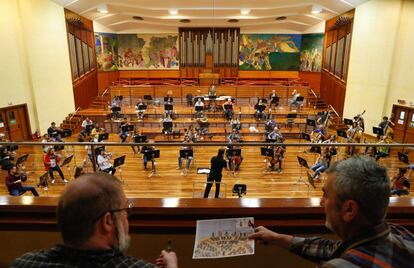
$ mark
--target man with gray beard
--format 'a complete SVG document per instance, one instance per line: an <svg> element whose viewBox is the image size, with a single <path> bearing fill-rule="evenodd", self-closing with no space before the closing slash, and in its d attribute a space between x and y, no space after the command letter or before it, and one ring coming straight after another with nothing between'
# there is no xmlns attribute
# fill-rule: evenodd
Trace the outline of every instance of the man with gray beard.
<svg viewBox="0 0 414 268"><path fill-rule="evenodd" d="M337 241L316 237L295 237L290 235L277 233L271 231L262 226L256 228L254 233L249 238L277 245L310 260L318 263L318 267L343 267L347 268L362 267L391 267L396 268L413 267L414 261L414 236L403 227L385 222L386 213L389 202L390 184L386 168L377 164L372 158L360 157L354 157L333 164L326 172L328 175L327 180L323 188L323 196L320 202L326 214L326 227L332 231L342 239Z"/></svg>
<svg viewBox="0 0 414 268"><path fill-rule="evenodd" d="M155 265L129 256L125 256L123 252L127 250L130 238L128 233L129 229L128 217L133 204L126 199L121 182L115 177L106 173L92 173L83 175L69 183L60 198L57 210L57 222L63 241L63 245L57 245L51 249L31 252L25 254L14 261L10 267L130 267L145 268L156 267ZM168 268L177 268L177 258L174 252L167 252L163 250L160 256L156 261L157 265Z"/></svg>

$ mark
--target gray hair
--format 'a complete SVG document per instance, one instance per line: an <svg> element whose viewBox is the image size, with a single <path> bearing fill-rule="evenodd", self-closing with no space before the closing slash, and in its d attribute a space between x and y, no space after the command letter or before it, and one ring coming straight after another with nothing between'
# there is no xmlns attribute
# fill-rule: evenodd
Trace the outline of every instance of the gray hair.
<svg viewBox="0 0 414 268"><path fill-rule="evenodd" d="M371 158L365 157L354 157L334 163L326 172L327 174L331 173L335 173L335 179L333 183L333 188L337 195L339 201L339 205L342 205L345 200L353 200L357 202L361 210L362 215L364 215L367 221L371 223L379 223L385 218L387 209L389 203L390 189L390 181L388 176L386 167L380 165Z"/></svg>

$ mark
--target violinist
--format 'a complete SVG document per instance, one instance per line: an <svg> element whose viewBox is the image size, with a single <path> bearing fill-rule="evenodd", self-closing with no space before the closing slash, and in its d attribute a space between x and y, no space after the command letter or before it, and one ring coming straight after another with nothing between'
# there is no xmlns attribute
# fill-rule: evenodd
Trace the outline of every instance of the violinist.
<svg viewBox="0 0 414 268"><path fill-rule="evenodd" d="M63 184L68 182L64 177L64 175L60 167L59 168L59 163L61 159L61 155L55 153L55 152L54 148L49 148L48 152L44 155L44 161L45 171L47 171L52 180L51 183L55 183L54 174L53 176L53 171L57 171L62 180Z"/></svg>
<svg viewBox="0 0 414 268"><path fill-rule="evenodd" d="M147 152L150 152L156 150L155 146L149 145L146 145L142 146L141 152L143 155L143 157L144 169L147 170L147 165L148 161L151 161L152 165L152 172L150 176L156 173L156 163L155 158L147 154Z"/></svg>
<svg viewBox="0 0 414 268"><path fill-rule="evenodd" d="M231 98L228 98L226 102L223 103L222 108L223 106L224 115L226 119L226 120L230 120L233 116L233 104Z"/></svg>
<svg viewBox="0 0 414 268"><path fill-rule="evenodd" d="M238 149L241 147L239 146L235 146L234 143L238 143L242 142L242 139L240 133L236 130L232 130L232 132L228 135L227 140L228 143L227 148L228 150L233 149ZM238 171L240 170L240 166L243 160L243 158L240 154L240 156L234 155L229 154L229 151L227 151L228 166L234 171Z"/></svg>
<svg viewBox="0 0 414 268"><path fill-rule="evenodd" d="M193 125L190 125L188 129L185 128L184 131L184 140L187 140L191 142L197 142L198 138L198 134L197 133L194 129Z"/></svg>
<svg viewBox="0 0 414 268"><path fill-rule="evenodd" d="M204 114L202 114L200 119L199 117L197 120L199 126L198 131L198 136L200 136L207 135L209 131L209 125L207 116Z"/></svg>
<svg viewBox="0 0 414 268"><path fill-rule="evenodd" d="M43 143L47 143L55 141L47 134L45 134L44 133L43 138L41 142ZM53 148L53 146L49 145L43 145L43 152L46 153L48 152L49 148Z"/></svg>
<svg viewBox="0 0 414 268"><path fill-rule="evenodd" d="M183 159L187 159L187 163L185 168L183 172L180 173L181 176L183 176L187 175L189 169L193 158L193 156L187 156L184 158L179 155L178 158L178 165L177 169L182 169L182 165ZM181 150L189 150L193 151L191 144L192 143L191 139L190 139L185 136L184 139L183 143L187 144L181 147Z"/></svg>
<svg viewBox="0 0 414 268"><path fill-rule="evenodd" d="M279 129L277 128L279 127L274 127L274 129L267 135L267 139L270 140L284 140L284 138L282 134L281 134Z"/></svg>
<svg viewBox="0 0 414 268"><path fill-rule="evenodd" d="M195 104L194 106L196 118L200 118L203 114L204 104L202 100L200 99L202 98L198 98L198 99ZM202 107L200 108L195 108L197 107ZM199 109L201 110L198 110Z"/></svg>
<svg viewBox="0 0 414 268"><path fill-rule="evenodd" d="M163 125L162 133L166 135L168 135L172 134L172 123L173 121L169 113L168 115L167 113L166 117L161 120L161 121Z"/></svg>
<svg viewBox="0 0 414 268"><path fill-rule="evenodd" d="M138 121L142 121L144 114L146 110L145 108L146 108L145 104L142 101L142 99L138 99L138 101L136 105L135 106L135 110L137 114L138 120Z"/></svg>
<svg viewBox="0 0 414 268"><path fill-rule="evenodd" d="M109 106L109 110L110 109L112 113L112 117L113 119L117 119L120 118L120 114L121 100L119 98L115 97L111 102Z"/></svg>
<svg viewBox="0 0 414 268"><path fill-rule="evenodd" d="M310 135L311 137L311 142L314 143L322 143L326 138L326 131L324 126L323 125L319 125L318 128L314 129L311 133Z"/></svg>
<svg viewBox="0 0 414 268"><path fill-rule="evenodd" d="M60 133L64 131L63 130L57 127L55 122L52 122L50 127L47 130L48 135L56 141L59 142L63 142L63 140L61 138Z"/></svg>
<svg viewBox="0 0 414 268"><path fill-rule="evenodd" d="M94 142L98 142L99 140L99 135L101 131L97 125L95 125L91 131L91 140Z"/></svg>
<svg viewBox="0 0 414 268"><path fill-rule="evenodd" d="M233 130L235 129L239 131L241 130L241 124L239 118L237 116L233 116L233 117L230 122L231 128Z"/></svg>
<svg viewBox="0 0 414 268"><path fill-rule="evenodd" d="M408 195L409 193L410 186L410 182L407 176L406 175L407 171L407 167L401 167L403 168L399 168L399 170L398 174L391 179L391 191L390 195L397 195L399 196L404 195Z"/></svg>
<svg viewBox="0 0 414 268"><path fill-rule="evenodd" d="M110 153L105 152L105 150L100 150L100 154L97 157L97 163L100 171L114 175L116 171L116 170L110 162L111 157L112 159L112 154Z"/></svg>
<svg viewBox="0 0 414 268"><path fill-rule="evenodd" d="M268 136L274 129L277 125L276 121L273 118L269 117L269 118L265 123L265 136L268 137Z"/></svg>
<svg viewBox="0 0 414 268"><path fill-rule="evenodd" d="M82 130L86 135L90 135L91 131L93 127L93 122L94 121L90 120L87 116L83 121L81 125L82 129Z"/></svg>
<svg viewBox="0 0 414 268"><path fill-rule="evenodd" d="M382 120L379 124L378 127L382 129L383 133L383 135L387 136L387 138L393 140L394 136L394 132L392 128L395 124L389 120L390 119L386 116L384 116ZM380 135L378 135L377 137L379 140L380 136Z"/></svg>
<svg viewBox="0 0 414 268"><path fill-rule="evenodd" d="M24 186L21 184L27 180L27 176L26 172L20 170L16 165L12 165L8 171L8 174L5 181L10 195L15 196L19 196L23 194L27 191L31 191L34 197L35 196L39 196L38 192L36 191L35 187L31 186Z"/></svg>
<svg viewBox="0 0 414 268"><path fill-rule="evenodd" d="M265 117L265 113L264 113L266 109L266 101L264 99L260 98L258 98L257 102L254 107L255 109L255 118L258 120L264 119Z"/></svg>
<svg viewBox="0 0 414 268"><path fill-rule="evenodd" d="M294 89L291 95L292 97L289 101L290 107L295 106L297 106L301 104L298 101L298 97L300 97L301 96L299 92L295 89L295 91Z"/></svg>

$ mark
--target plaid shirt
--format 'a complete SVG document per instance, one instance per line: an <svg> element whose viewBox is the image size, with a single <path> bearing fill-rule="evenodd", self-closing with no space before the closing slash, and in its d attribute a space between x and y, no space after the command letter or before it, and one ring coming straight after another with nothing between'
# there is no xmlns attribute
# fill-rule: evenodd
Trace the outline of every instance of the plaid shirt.
<svg viewBox="0 0 414 268"><path fill-rule="evenodd" d="M124 256L121 252L114 250L83 250L70 248L62 245L58 245L49 250L45 250L29 252L18 258L12 263L10 267L28 268L35 267L63 267L67 268L72 267L115 267L119 268L123 267L146 268L152 268L157 266L128 256Z"/></svg>
<svg viewBox="0 0 414 268"><path fill-rule="evenodd" d="M393 268L400 268L414 267L414 235L401 226L383 223L374 227L361 233L362 235L357 239L348 242L328 240L317 237L304 238L294 237L292 243L290 250L299 255L310 260L320 263L320 267L334 267L349 268L358 267Z"/></svg>

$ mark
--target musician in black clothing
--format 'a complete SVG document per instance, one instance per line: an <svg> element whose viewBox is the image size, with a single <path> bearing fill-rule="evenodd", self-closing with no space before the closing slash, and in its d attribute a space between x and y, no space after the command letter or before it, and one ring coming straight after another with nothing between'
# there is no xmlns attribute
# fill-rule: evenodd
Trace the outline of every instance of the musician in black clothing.
<svg viewBox="0 0 414 268"><path fill-rule="evenodd" d="M204 198L208 198L212 185L215 180L216 184L215 198L219 198L220 184L222 177L222 169L225 168L227 169L227 163L224 158L225 149L219 149L218 152L217 156L213 157L212 156L211 163L210 172L207 179L207 183L206 188L204 194Z"/></svg>
<svg viewBox="0 0 414 268"><path fill-rule="evenodd" d="M52 122L50 127L47 130L48 135L56 141L61 142L63 142L62 138L61 140L60 132L62 131L61 129L56 127L56 123L54 122Z"/></svg>

